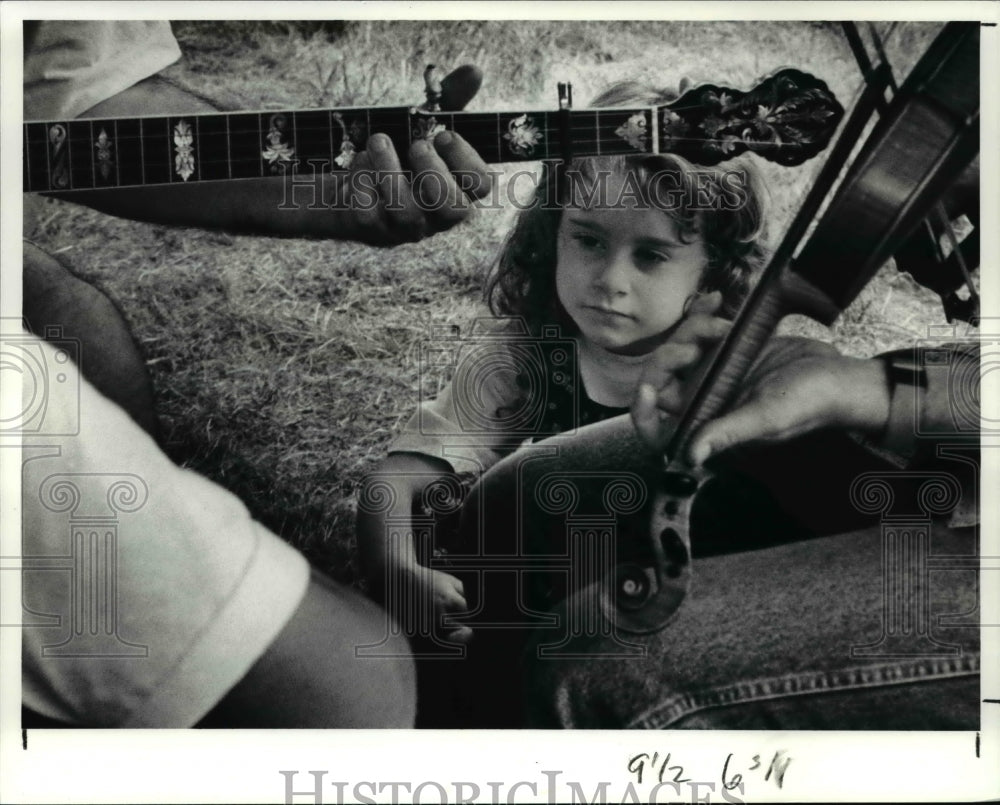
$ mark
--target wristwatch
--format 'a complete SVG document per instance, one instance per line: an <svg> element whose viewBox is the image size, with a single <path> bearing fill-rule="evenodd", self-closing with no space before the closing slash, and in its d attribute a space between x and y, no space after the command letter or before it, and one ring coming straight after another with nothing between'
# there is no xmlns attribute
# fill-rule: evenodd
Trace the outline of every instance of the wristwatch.
<svg viewBox="0 0 1000 805"><path fill-rule="evenodd" d="M928 381L925 367L918 357L919 353L915 348L891 353L877 357L884 364L890 397L890 404L888 421L879 442L880 446L904 458L911 458L918 450L919 418L922 397L926 391Z"/></svg>

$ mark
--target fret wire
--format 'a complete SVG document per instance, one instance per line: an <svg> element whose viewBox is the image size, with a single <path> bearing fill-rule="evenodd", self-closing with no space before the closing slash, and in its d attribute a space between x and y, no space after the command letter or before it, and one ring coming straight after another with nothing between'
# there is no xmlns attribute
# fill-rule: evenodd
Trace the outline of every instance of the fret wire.
<svg viewBox="0 0 1000 805"><path fill-rule="evenodd" d="M92 182L92 186L96 187L97 182L96 179L96 162L94 153L95 149L93 120L88 120L89 125L90 139L89 147L91 161L92 175L91 173Z"/></svg>
<svg viewBox="0 0 1000 805"><path fill-rule="evenodd" d="M23 139L25 146L25 170L27 179L28 191L31 192L32 183L31 178L31 159L26 157L30 152L30 143L28 133L28 127L26 123L22 124L23 130Z"/></svg>
<svg viewBox="0 0 1000 805"><path fill-rule="evenodd" d="M202 174L202 157L200 148L201 142L199 120L200 116L196 116L194 127L195 131L194 135L195 137L196 157L197 161L196 165L197 171L195 181L200 181Z"/></svg>
<svg viewBox="0 0 1000 805"><path fill-rule="evenodd" d="M121 186L120 167L120 162L118 149L119 141L119 136L117 126L117 119L112 120L114 135L113 149L115 170L115 180L116 186Z"/></svg>
<svg viewBox="0 0 1000 805"><path fill-rule="evenodd" d="M581 148L593 148L598 157L614 152L630 153L627 141L612 133L613 120L620 115L624 119L631 115L642 114L648 127L648 153L659 154L664 146L662 140L660 106L636 110L623 109L607 110L582 110L572 115L571 122L592 134L573 141ZM490 123L482 114L473 112L466 115L449 113L450 126L469 124L469 136L488 132ZM723 142L721 138L689 137L670 137L671 150L699 149ZM498 162L518 157L505 153L502 122L515 113L490 113L495 131ZM148 179L145 169L145 142L149 120L137 119L139 133L140 169L143 185ZM199 169L196 181L202 180L203 166L217 164L217 160L208 159L201 150L200 115L194 115ZM80 162L73 163L73 138L66 138L66 157L69 189L86 189L75 182L74 167ZM118 127L118 120L112 120L116 184L122 185L121 162L118 146L122 136ZM95 144L96 121L88 120L89 144L93 186L98 187ZM164 116L167 141L167 183L175 181L170 120L169 116ZM232 136L230 114L225 116L226 162L228 178L233 179ZM46 168L49 173L49 186L52 187L53 149L46 135L37 144L45 148ZM326 130L332 164L336 156L335 133L332 117L328 117ZM542 128L545 152L551 151L555 129L545 124ZM25 176L29 187L35 186L38 175L31 164L25 166ZM299 132L297 114L292 112L293 141L297 144ZM372 108L364 108L369 136L372 132ZM553 114L548 112L534 112L535 120L549 121ZM728 139L730 143L744 146L754 141L744 138ZM258 136L263 134L263 113L257 113ZM24 124L25 140L31 148L33 135ZM673 110L696 109L697 105L664 107ZM306 125L302 131L320 130L321 126ZM407 131L407 140L413 142L412 124ZM266 175L265 164L260 160L261 175ZM591 121L581 126L583 119L592 114ZM783 145L786 150L792 150L787 143Z"/></svg>
<svg viewBox="0 0 1000 805"><path fill-rule="evenodd" d="M43 146L47 144L47 139L46 134L43 130L43 141L42 139ZM50 183L45 189L51 189L51 184ZM26 138L28 137L27 133L28 127L26 124ZM48 156L46 152L47 165L48 166ZM46 171L47 167L46 165ZM47 148L46 151L47 153Z"/></svg>
<svg viewBox="0 0 1000 805"><path fill-rule="evenodd" d="M67 121L66 130L67 134L65 143L66 145L67 161L69 185L69 189L75 189L73 186L73 166L72 159L71 136L70 137L71 131L69 123Z"/></svg>
<svg viewBox="0 0 1000 805"><path fill-rule="evenodd" d="M264 137L263 128L263 117L262 113L258 113L257 118L257 126L258 161L260 168L260 176L264 178L264 159L261 152L262 141Z"/></svg>
<svg viewBox="0 0 1000 805"><path fill-rule="evenodd" d="M625 140L615 136L599 137L599 139L579 138L574 138L574 144L584 147L596 147L599 143L616 144L620 141L622 145L627 144ZM671 140L687 143L716 143L723 142L722 138L699 137L687 137L673 136ZM735 138L729 141L738 144L745 144L756 143L754 139L742 138ZM781 147L785 150L796 147L805 147L799 143L781 143ZM547 136L554 133L548 128L541 131Z"/></svg>
<svg viewBox="0 0 1000 805"><path fill-rule="evenodd" d="M42 146L44 149L46 157L46 166L45 166L47 181L46 185L44 189L49 190L53 190L54 186L52 178L51 153L49 147L49 142L50 124L43 125L41 134L42 138Z"/></svg>
<svg viewBox="0 0 1000 805"><path fill-rule="evenodd" d="M334 160L335 159L334 150L334 120L333 116L334 112L331 110L327 110L326 114L327 118L327 126L330 158L326 172L332 173L336 164Z"/></svg>
<svg viewBox="0 0 1000 805"><path fill-rule="evenodd" d="M292 124L292 145L294 154L299 152L296 122L296 116L295 111L291 112ZM297 172L295 162L290 164L290 170L293 174ZM298 161L297 155L295 158L296 162Z"/></svg>

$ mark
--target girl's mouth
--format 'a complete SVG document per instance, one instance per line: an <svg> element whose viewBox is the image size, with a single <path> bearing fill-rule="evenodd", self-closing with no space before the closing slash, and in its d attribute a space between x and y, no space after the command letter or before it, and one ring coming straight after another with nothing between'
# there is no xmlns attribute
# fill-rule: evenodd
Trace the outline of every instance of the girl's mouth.
<svg viewBox="0 0 1000 805"><path fill-rule="evenodd" d="M634 320L635 316L610 308L598 305L590 305L586 304L582 307L603 318L614 320Z"/></svg>

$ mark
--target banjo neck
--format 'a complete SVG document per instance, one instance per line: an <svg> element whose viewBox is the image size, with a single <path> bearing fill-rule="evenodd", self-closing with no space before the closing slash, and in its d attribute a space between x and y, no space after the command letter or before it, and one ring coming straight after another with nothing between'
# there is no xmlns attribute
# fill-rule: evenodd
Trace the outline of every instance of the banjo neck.
<svg viewBox="0 0 1000 805"><path fill-rule="evenodd" d="M246 179L347 170L372 134L385 133L401 155L418 139L432 140L442 130L460 134L490 164L590 156L674 153L696 164L713 165L749 150L784 165L799 165L826 147L844 111L822 81L798 70L786 69L775 73L748 92L708 84L690 90L668 105L649 107L575 110L567 107L554 111L463 112L430 111L413 107L374 107L217 113L135 118L82 119L26 122L23 127L23 188L25 192L55 192Z"/></svg>

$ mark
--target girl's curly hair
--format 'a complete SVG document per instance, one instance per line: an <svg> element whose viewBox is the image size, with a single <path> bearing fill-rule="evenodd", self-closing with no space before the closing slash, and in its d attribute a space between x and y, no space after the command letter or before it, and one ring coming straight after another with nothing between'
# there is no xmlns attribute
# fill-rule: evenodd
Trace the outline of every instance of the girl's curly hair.
<svg viewBox="0 0 1000 805"><path fill-rule="evenodd" d="M642 202L656 205L674 222L680 238L685 241L700 237L704 243L708 260L700 291L721 291L724 297L721 315L732 318L747 294L754 274L765 264L764 221L759 178L749 162L733 159L723 168L699 168L674 155L637 154L624 156L582 158L574 160L564 172L546 162L534 202L522 212L489 271L485 291L486 301L494 315L524 318L531 333L537 335L543 325L558 324L564 335L574 335L577 328L558 301L555 286L557 236L563 206L552 202L565 184L559 175L595 182L602 172L633 177ZM592 106L654 106L669 102L676 96L668 91L657 91L632 81L614 86L596 98ZM663 204L658 183L667 180L670 187L670 203Z"/></svg>

